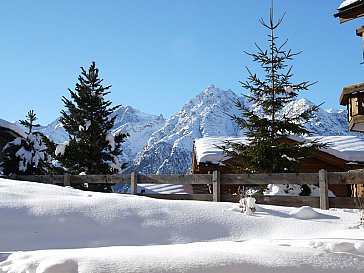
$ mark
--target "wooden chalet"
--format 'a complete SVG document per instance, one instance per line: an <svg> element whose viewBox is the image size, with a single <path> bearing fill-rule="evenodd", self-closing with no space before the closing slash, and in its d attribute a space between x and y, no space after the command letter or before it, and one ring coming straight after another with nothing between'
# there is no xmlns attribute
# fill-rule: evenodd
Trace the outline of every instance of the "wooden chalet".
<svg viewBox="0 0 364 273"><path fill-rule="evenodd" d="M0 160L1 158L1 154L4 146L9 142L13 140L17 137L25 137L25 133L17 126L14 124L1 119L0 120Z"/></svg>
<svg viewBox="0 0 364 273"><path fill-rule="evenodd" d="M347 107L349 126L349 130L353 131L364 132L364 83L360 83L349 86L344 87L341 94L340 99L340 104ZM346 0L339 6L338 11L334 16L340 18L340 24L354 19L359 18L364 16L364 0ZM364 26L359 27L361 28L356 29L356 35L362 37L363 45L363 55L364 53Z"/></svg>
<svg viewBox="0 0 364 273"><path fill-rule="evenodd" d="M305 173L315 173L322 169L332 172L345 172L356 169L360 169L364 167L364 141L357 137L353 136L334 136L332 137L315 137L324 143L328 143L330 147L319 150L311 157L303 161L300 167L300 172ZM246 142L246 138L238 138L211 137L194 140L192 171L193 174L204 174L211 173L215 170L225 173L235 173L237 169L233 169L236 165L232 159L227 157L222 150L217 147L224 145L225 140L240 142ZM330 189L336 196L341 197L354 196L361 195L364 189L361 186L353 188L349 185L330 185ZM221 190L225 192L235 193L238 188L227 186ZM284 142L291 143L299 141L298 139L288 139ZM307 139L313 139L311 137Z"/></svg>

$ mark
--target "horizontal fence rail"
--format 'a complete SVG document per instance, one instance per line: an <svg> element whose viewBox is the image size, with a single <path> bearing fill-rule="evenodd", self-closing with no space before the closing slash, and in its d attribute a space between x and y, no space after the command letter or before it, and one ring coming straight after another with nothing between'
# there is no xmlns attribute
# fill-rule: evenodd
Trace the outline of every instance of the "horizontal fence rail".
<svg viewBox="0 0 364 273"><path fill-rule="evenodd" d="M247 186L256 185L281 184L316 185L320 187L320 197L300 196L263 196L255 195L257 203L264 204L288 206L302 206L306 205L323 209L329 209L329 207L342 208L358 208L358 200L364 203L364 198L340 197L328 198L328 185L345 185L364 184L364 172L331 172L329 173L325 170L321 170L317 173L283 173L261 174L222 174L216 171L211 174L203 174L181 175L176 174L166 175L146 175L134 173L130 174L114 175L71 175L67 173L63 175L12 175L7 178L25 181L59 185L64 186L69 186L86 183L91 184L130 184L130 190L131 194L140 195L157 198L180 200L188 200L238 202L240 198L238 194L225 194L221 192L221 185L243 185ZM210 185L212 188L212 194L154 194L138 193L138 184L164 184L187 185Z"/></svg>

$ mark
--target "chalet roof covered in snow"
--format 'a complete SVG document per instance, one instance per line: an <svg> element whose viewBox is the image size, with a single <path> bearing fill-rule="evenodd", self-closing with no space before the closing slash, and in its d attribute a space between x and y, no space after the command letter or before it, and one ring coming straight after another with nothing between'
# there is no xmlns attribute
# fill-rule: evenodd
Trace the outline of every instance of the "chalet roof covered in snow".
<svg viewBox="0 0 364 273"><path fill-rule="evenodd" d="M24 131L16 125L5 120L1 119L0 120L0 129L4 129L12 131L12 132L16 134L13 136L21 136L25 137L26 135Z"/></svg>
<svg viewBox="0 0 364 273"><path fill-rule="evenodd" d="M340 22L343 23L351 20L356 18L364 16L364 0L347 0L343 2L342 2L340 6L338 7L338 11L334 16L334 17L338 17L340 18Z"/></svg>
<svg viewBox="0 0 364 273"><path fill-rule="evenodd" d="M358 137L354 136L324 136L320 137L317 136L313 137L308 137L304 139L302 138L292 137L293 140L300 141L318 139L320 142L328 144L328 148L321 149L322 151L349 162L364 162L364 141ZM230 158L218 147L222 147L227 140L233 142L248 143L247 138L245 137L207 137L195 140L195 149L197 164L201 163L224 164L222 162Z"/></svg>
<svg viewBox="0 0 364 273"><path fill-rule="evenodd" d="M345 0L345 1L341 3L342 4L338 7L339 11L340 9L349 8L347 7L351 6L361 3L359 2L364 2L363 0Z"/></svg>

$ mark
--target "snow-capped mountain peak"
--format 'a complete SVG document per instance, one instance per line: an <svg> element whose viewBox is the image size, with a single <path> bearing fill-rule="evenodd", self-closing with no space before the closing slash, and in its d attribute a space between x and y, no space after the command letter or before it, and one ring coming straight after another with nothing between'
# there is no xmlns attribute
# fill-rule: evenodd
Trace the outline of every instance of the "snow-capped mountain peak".
<svg viewBox="0 0 364 273"><path fill-rule="evenodd" d="M129 166L124 172L136 172L153 174L158 173L185 173L189 171L192 163L192 153L194 140L199 138L213 136L228 136L235 137L242 136L243 132L239 129L235 122L231 120L230 115L241 115L234 103L238 100L248 103L231 90L223 90L211 84L210 86L185 103L178 113L166 120L161 116L147 114L130 106L120 108L114 112L117 116L113 133L120 131L128 132L130 136L124 144L122 160L128 162ZM362 134L349 132L346 117L346 111L333 109L325 110L320 108L311 120L304 126L315 135L327 136L332 135L355 135L363 138ZM58 120L45 127L41 131L58 143L62 143L68 136ZM312 102L306 99L299 99L288 104L283 110L284 114L295 115L313 106Z"/></svg>
<svg viewBox="0 0 364 273"><path fill-rule="evenodd" d="M121 160L128 163L130 165L139 152L143 149L151 135L154 132L164 125L165 121L162 115L157 116L141 112L141 111L130 106L125 107L121 107L113 114L117 116L113 130L114 134L118 132L126 132L130 135L123 144L123 152ZM57 119L47 126L38 128L41 132L57 143L62 143L69 138L68 134L63 127L62 123Z"/></svg>

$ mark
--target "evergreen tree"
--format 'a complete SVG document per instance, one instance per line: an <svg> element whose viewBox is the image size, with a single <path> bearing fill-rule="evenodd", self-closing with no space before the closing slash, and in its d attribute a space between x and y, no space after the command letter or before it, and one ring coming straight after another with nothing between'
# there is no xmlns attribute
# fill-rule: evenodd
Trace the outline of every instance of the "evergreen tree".
<svg viewBox="0 0 364 273"><path fill-rule="evenodd" d="M301 90L307 90L313 84L306 81L295 84L291 82L293 68L286 63L299 53L294 53L290 50L285 50L286 41L278 45L275 31L282 22L284 15L275 23L273 15L273 6L270 11L269 24L261 18L260 22L269 32L269 45L267 49L263 49L256 44L257 53L245 53L252 57L253 61L259 64L265 76L261 77L247 69L249 75L247 81L241 83L243 88L250 91L250 95L244 95L249 103L255 107L249 107L243 102L237 100L236 105L240 110L243 117L233 115L232 119L246 132L249 144L227 142L232 149L224 148L225 152L233 158L238 165L243 166L243 171L264 173L285 172L297 172L300 161L308 156L314 151L324 146L316 141L306 142L293 142L286 140L292 135L305 137L311 133L302 125L312 117L318 106L314 106L297 115L291 114L284 114L282 110L284 106L295 100Z"/></svg>
<svg viewBox="0 0 364 273"><path fill-rule="evenodd" d="M35 112L34 114L34 110L30 110L29 112L28 110L27 119L25 120L19 120L20 124L21 124L27 128L29 129L28 134L32 133L33 129L33 127L40 127L40 124L34 124L34 123L38 118L37 119Z"/></svg>
<svg viewBox="0 0 364 273"><path fill-rule="evenodd" d="M33 127L39 127L40 125L33 122L37 120L36 115L33 110L28 111L27 120L20 120L20 123L28 129L27 137L18 137L14 140L6 144L2 153L2 162L0 163L0 167L5 175L13 174L24 175L36 174L37 175L53 173L54 169L52 162L52 158L47 151L46 138L41 132L33 132Z"/></svg>
<svg viewBox="0 0 364 273"><path fill-rule="evenodd" d="M116 117L109 116L121 105L111 107L111 102L104 97L111 92L108 91L111 86L103 87L102 82L103 80L99 78L99 71L93 62L87 71L81 66L82 72L76 84L75 91L69 90L72 100L63 97L63 101L68 111L62 110L60 120L64 127L70 136L68 142L57 146L55 151L56 157L64 168L71 174L78 174L82 173L91 174L111 174L120 173L125 164L120 164L118 158L122 151L121 146L128 134L124 133L120 133L114 136L111 133ZM109 188L100 190L109 191Z"/></svg>

